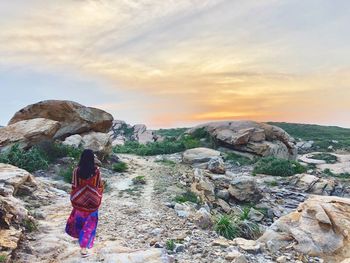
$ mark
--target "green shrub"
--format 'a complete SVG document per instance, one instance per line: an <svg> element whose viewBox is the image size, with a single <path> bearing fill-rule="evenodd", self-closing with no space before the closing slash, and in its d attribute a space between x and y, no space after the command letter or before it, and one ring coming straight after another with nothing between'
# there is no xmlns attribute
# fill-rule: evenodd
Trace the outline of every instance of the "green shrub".
<svg viewBox="0 0 350 263"><path fill-rule="evenodd" d="M132 179L133 184L137 185L141 185L146 184L146 181L145 176L138 176Z"/></svg>
<svg viewBox="0 0 350 263"><path fill-rule="evenodd" d="M170 129L160 129L155 131L157 135L159 135L165 137L176 137L176 138L184 134L185 131L189 129L187 128L174 128Z"/></svg>
<svg viewBox="0 0 350 263"><path fill-rule="evenodd" d="M48 160L47 160L45 155L36 147L32 147L30 150L26 151L20 148L19 144L15 144L8 150L4 153L1 154L0 158L0 162L7 163L18 167L26 170L30 172L33 172L40 169L47 169L48 167Z"/></svg>
<svg viewBox="0 0 350 263"><path fill-rule="evenodd" d="M322 160L323 160L327 163L329 164L333 164L337 162L337 157L334 155L327 153L317 153L319 154L315 154L311 156L311 159Z"/></svg>
<svg viewBox="0 0 350 263"><path fill-rule="evenodd" d="M0 257L0 262L6 262L7 260L7 255L3 254L1 254Z"/></svg>
<svg viewBox="0 0 350 263"><path fill-rule="evenodd" d="M237 237L238 237L239 230L237 225L232 219L232 218L226 215L221 215L218 220L215 222L214 229L218 234L226 238L231 240Z"/></svg>
<svg viewBox="0 0 350 263"><path fill-rule="evenodd" d="M271 157L264 157L266 158L262 158L257 162L255 167L253 171L253 174L266 174L274 176L290 176L295 174L304 173L306 170L306 168L296 161L293 161Z"/></svg>
<svg viewBox="0 0 350 263"><path fill-rule="evenodd" d="M72 182L72 176L74 168L74 166L69 166L65 169L61 169L59 173L59 176L62 177L65 182L70 183Z"/></svg>
<svg viewBox="0 0 350 263"><path fill-rule="evenodd" d="M247 212L239 216L235 216L221 215L216 221L214 226L214 230L220 235L228 239L233 239L239 237L247 239L256 239L262 234L257 224L246 219L248 217ZM249 214L249 209L248 212Z"/></svg>
<svg viewBox="0 0 350 263"><path fill-rule="evenodd" d="M229 161L228 162L237 164L238 166L247 165L253 164L257 162L257 159L254 159L252 160L247 157L234 153L227 153L225 156L225 160Z"/></svg>
<svg viewBox="0 0 350 263"><path fill-rule="evenodd" d="M128 168L128 167L127 163L121 162L120 162L113 164L112 168L114 170L112 171L119 172L125 172Z"/></svg>
<svg viewBox="0 0 350 263"><path fill-rule="evenodd" d="M37 226L36 222L30 219L24 219L23 222L24 228L25 226L26 231L31 232L36 231L38 227Z"/></svg>
<svg viewBox="0 0 350 263"><path fill-rule="evenodd" d="M174 199L175 202L180 203L184 203L188 201L196 204L200 203L199 199L197 195L190 191L188 191L180 195L177 195Z"/></svg>
<svg viewBox="0 0 350 263"><path fill-rule="evenodd" d="M248 207L244 207L240 215L240 220L245 220L249 219L249 215L250 209L252 207L246 206Z"/></svg>
<svg viewBox="0 0 350 263"><path fill-rule="evenodd" d="M332 172L329 168L327 168L323 170L323 174L327 176L337 177L338 178L349 179L350 177L350 173L344 173L336 174Z"/></svg>
<svg viewBox="0 0 350 263"><path fill-rule="evenodd" d="M175 241L171 239L172 240L167 240L166 243L166 249L169 251L174 251L174 250L176 246Z"/></svg>
<svg viewBox="0 0 350 263"><path fill-rule="evenodd" d="M46 157L49 162L52 163L58 159L60 158L67 157L71 157L77 160L79 159L81 154L83 150L82 148L78 148L71 146L65 145L61 143L49 141L46 141L41 143L36 146Z"/></svg>

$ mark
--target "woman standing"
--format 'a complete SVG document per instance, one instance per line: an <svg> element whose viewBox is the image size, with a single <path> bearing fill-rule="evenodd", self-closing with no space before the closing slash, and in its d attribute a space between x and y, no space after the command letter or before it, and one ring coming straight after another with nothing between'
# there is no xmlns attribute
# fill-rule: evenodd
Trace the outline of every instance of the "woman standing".
<svg viewBox="0 0 350 263"><path fill-rule="evenodd" d="M72 182L71 201L73 208L66 225L66 233L75 238L78 238L81 249L81 254L83 257L88 256L87 248L88 249L92 248L96 234L96 230L98 221L98 209L101 203L103 190L103 187L99 169L95 164L95 157L92 150L87 149L82 152L78 166L74 169L73 173Z"/></svg>

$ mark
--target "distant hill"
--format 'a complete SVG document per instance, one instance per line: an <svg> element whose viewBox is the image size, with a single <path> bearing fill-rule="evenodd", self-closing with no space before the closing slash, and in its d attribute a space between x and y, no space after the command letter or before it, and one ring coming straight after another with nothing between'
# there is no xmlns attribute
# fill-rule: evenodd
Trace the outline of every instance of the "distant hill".
<svg viewBox="0 0 350 263"><path fill-rule="evenodd" d="M283 129L297 140L300 139L306 141L311 140L315 142L315 146L319 147L320 150L324 150L331 146L335 149L342 149L342 148L350 150L350 129L334 126L326 126L311 124L300 124L280 122L268 122L269 124L277 126Z"/></svg>

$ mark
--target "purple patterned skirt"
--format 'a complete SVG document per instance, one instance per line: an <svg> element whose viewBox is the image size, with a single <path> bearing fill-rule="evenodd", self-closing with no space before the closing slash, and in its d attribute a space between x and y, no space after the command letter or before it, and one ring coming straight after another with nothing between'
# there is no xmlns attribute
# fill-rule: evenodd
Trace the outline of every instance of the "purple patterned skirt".
<svg viewBox="0 0 350 263"><path fill-rule="evenodd" d="M79 243L81 248L92 248L96 234L96 230L98 221L98 210L91 213L77 210L74 207L67 221L66 228L65 230L67 234L75 238L79 238Z"/></svg>

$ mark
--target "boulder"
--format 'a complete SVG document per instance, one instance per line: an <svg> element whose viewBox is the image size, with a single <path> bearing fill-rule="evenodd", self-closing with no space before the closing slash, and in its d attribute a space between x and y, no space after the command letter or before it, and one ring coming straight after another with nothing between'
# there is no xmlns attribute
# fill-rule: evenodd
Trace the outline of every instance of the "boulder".
<svg viewBox="0 0 350 263"><path fill-rule="evenodd" d="M207 169L212 172L218 174L225 174L226 171L225 164L222 158L220 157L212 157L208 163L207 168Z"/></svg>
<svg viewBox="0 0 350 263"><path fill-rule="evenodd" d="M0 128L0 149L5 150L13 145L13 144L18 143L21 148L28 148L33 145L38 143L52 138L60 128L59 122L43 118L35 118L37 119L26 120L20 121L5 127Z"/></svg>
<svg viewBox="0 0 350 263"><path fill-rule="evenodd" d="M16 113L9 122L9 125L17 123L24 120L29 120L37 118L43 118L59 122L60 127L53 137L55 138L64 138L70 135L93 131L98 132L108 132L112 126L113 116L102 110L90 107L87 107L72 101L58 100L46 100L27 106Z"/></svg>
<svg viewBox="0 0 350 263"><path fill-rule="evenodd" d="M228 189L230 195L236 199L237 200L247 202L257 202L262 198L261 191L258 189L256 179L251 176L241 176L232 180Z"/></svg>
<svg viewBox="0 0 350 263"><path fill-rule="evenodd" d="M207 202L210 204L215 201L215 186L207 177L203 176L202 170L196 168L194 171L193 177L192 178L191 191L197 195L198 196L199 196L202 202Z"/></svg>
<svg viewBox="0 0 350 263"><path fill-rule="evenodd" d="M204 208L201 208L195 213L194 217L194 221L196 225L202 229L206 229L210 228L213 224L213 222L211 218L211 214Z"/></svg>
<svg viewBox="0 0 350 263"><path fill-rule="evenodd" d="M250 208L250 210L248 214L249 219L255 221L255 222L259 222L264 218L264 214L257 210L253 208Z"/></svg>
<svg viewBox="0 0 350 263"><path fill-rule="evenodd" d="M332 178L320 178L316 176L308 174L298 174L294 176L293 176L291 180L291 184L295 186L302 191L314 194L323 195L334 195L337 188L342 188L342 187L339 182Z"/></svg>
<svg viewBox="0 0 350 263"><path fill-rule="evenodd" d="M288 246L293 248L299 252L304 254L326 258L329 257L337 262L350 257L350 242L349 238L350 228L350 199L331 196L312 196L304 202L300 204L297 210L278 219L257 241L261 243L265 243L270 250L276 251Z"/></svg>
<svg viewBox="0 0 350 263"><path fill-rule="evenodd" d="M273 156L286 159L296 159L297 151L295 144L295 140L282 129L272 125L251 121L222 121L218 122L212 122L199 125L192 128L186 132L190 134L193 133L198 129L205 129L219 145L231 149L254 154L260 156Z"/></svg>
<svg viewBox="0 0 350 263"><path fill-rule="evenodd" d="M82 136L82 144L83 148L92 150L98 155L99 159L104 160L112 151L112 146L110 136L106 133L95 132L91 132Z"/></svg>
<svg viewBox="0 0 350 263"><path fill-rule="evenodd" d="M66 139L62 142L65 145L71 146L77 148L80 146L82 146L82 141L83 139L81 135L77 134L64 138Z"/></svg>
<svg viewBox="0 0 350 263"><path fill-rule="evenodd" d="M212 149L201 147L197 148L195 148L187 150L183 153L183 162L188 164L205 163L209 162L212 158L217 157L218 157L222 154L220 152Z"/></svg>

